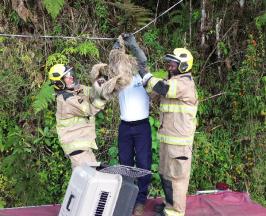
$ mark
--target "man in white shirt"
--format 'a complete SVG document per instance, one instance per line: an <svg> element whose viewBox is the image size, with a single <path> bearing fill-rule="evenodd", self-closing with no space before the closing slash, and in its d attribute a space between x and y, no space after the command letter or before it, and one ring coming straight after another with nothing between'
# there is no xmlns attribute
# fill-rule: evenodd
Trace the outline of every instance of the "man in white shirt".
<svg viewBox="0 0 266 216"><path fill-rule="evenodd" d="M119 92L119 96L120 114L121 122L119 126L118 143L119 160L120 164L130 166L136 165L136 167L149 170L151 169L152 158L151 143L151 128L149 122L149 97L142 84L142 79L138 74L133 77L131 83L126 87ZM136 201L135 207L133 213L135 216L143 214L144 206L147 199L148 192L148 188L151 181L151 175L147 175L138 179L138 183L139 191ZM119 47L119 43L115 45Z"/></svg>

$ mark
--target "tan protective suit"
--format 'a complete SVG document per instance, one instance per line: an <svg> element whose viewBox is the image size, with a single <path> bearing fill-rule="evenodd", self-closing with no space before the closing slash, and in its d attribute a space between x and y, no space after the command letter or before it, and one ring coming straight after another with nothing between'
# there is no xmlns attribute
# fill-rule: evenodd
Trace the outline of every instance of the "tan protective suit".
<svg viewBox="0 0 266 216"><path fill-rule="evenodd" d="M165 97L161 96L160 105L160 121L161 125L158 134L158 138L160 141L160 162L159 171L161 178L163 188L165 195L166 207L164 211L167 216L184 216L186 205L186 195L188 188L191 167L192 147L196 125L196 115L198 103L196 90L194 82L190 73L174 76L165 82L169 85L169 89ZM148 92L152 92L153 88L160 79L152 77L148 82L146 88Z"/></svg>
<svg viewBox="0 0 266 216"><path fill-rule="evenodd" d="M90 94L91 88L86 86L81 85L74 91L65 90L58 92L57 97L57 107L56 116L57 126L56 126L60 142L63 149L66 155L68 155L73 152L81 150L84 151L83 153L76 155L70 157L72 164L72 168L87 160L87 162L96 162L96 158L91 149L97 149L97 146L95 142L96 135L95 130L95 119L94 115L102 109L103 109L106 101L97 98L93 99L90 99Z"/></svg>

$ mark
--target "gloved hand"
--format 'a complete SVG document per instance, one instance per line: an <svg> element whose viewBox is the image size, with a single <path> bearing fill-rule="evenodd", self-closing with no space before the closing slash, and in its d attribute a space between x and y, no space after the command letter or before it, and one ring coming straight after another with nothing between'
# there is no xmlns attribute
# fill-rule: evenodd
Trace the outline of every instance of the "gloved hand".
<svg viewBox="0 0 266 216"><path fill-rule="evenodd" d="M125 42L125 44L129 49L130 47L130 49L135 47L139 48L139 45L138 45L134 36L132 33L123 33L122 36Z"/></svg>
<svg viewBox="0 0 266 216"><path fill-rule="evenodd" d="M143 51L139 46L137 43L135 38L133 34L131 33L123 33L122 36L125 42L125 45L130 49L132 53L136 58L139 64L146 65L147 59L147 58Z"/></svg>
<svg viewBox="0 0 266 216"><path fill-rule="evenodd" d="M113 48L111 49L120 49L121 47L120 43L118 39L117 38L114 44L113 43Z"/></svg>

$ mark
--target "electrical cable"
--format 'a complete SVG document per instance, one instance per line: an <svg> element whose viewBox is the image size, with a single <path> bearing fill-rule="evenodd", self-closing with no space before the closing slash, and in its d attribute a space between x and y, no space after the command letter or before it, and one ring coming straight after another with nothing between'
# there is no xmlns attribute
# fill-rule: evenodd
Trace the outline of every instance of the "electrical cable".
<svg viewBox="0 0 266 216"><path fill-rule="evenodd" d="M141 31L147 27L151 24L155 22L157 19L165 14L175 7L182 2L184 1L182 0L181 0L169 8L161 14L155 18L147 24L138 30L133 33L133 35L136 34Z"/></svg>
<svg viewBox="0 0 266 216"><path fill-rule="evenodd" d="M80 39L97 40L114 40L117 38L113 38L103 37L104 38L99 37L95 37L77 36L61 36L43 35L28 35L16 34L12 34L0 33L0 36L4 37L8 37L15 38L13 37L28 38L36 39L41 38L49 38L54 39L52 38L63 39ZM184 0L180 0L162 13L147 24L138 30L133 33L133 35L134 35L148 27L149 25L153 23L159 18L171 10L183 1Z"/></svg>

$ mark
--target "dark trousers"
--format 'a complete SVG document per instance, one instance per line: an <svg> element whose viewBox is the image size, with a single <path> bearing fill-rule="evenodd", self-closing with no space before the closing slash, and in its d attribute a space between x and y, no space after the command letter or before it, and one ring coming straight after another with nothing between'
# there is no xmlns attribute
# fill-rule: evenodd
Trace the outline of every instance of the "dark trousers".
<svg viewBox="0 0 266 216"><path fill-rule="evenodd" d="M129 122L121 121L119 128L118 142L119 160L120 164L130 166L134 166L136 163L136 167L149 170L151 169L152 156L151 147L151 129L148 118L143 120L133 122ZM139 192L137 198L136 203L143 203L146 201L148 193L148 187L151 181L151 175L146 175L146 176L138 178L138 182Z"/></svg>

